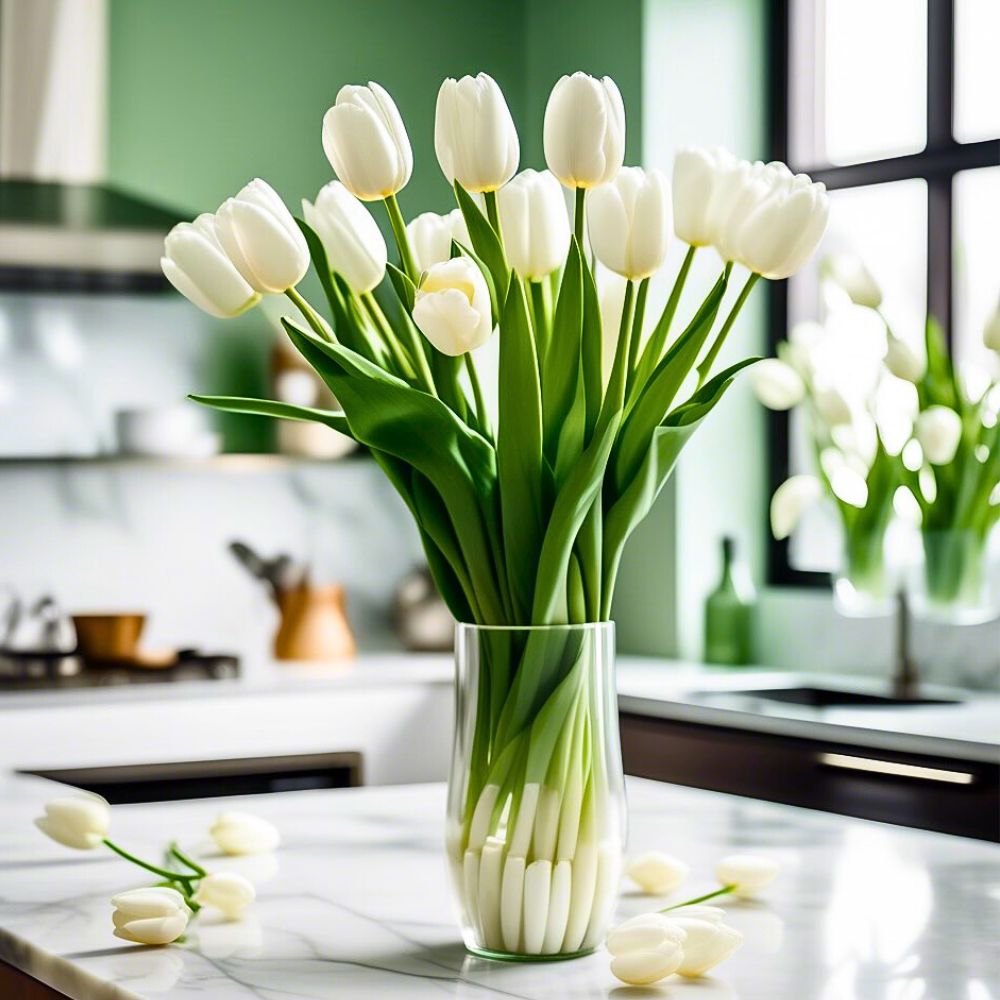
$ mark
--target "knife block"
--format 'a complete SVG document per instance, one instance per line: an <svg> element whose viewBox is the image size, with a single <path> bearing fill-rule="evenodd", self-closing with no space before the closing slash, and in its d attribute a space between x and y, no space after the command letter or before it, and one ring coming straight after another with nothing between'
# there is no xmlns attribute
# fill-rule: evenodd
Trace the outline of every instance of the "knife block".
<svg viewBox="0 0 1000 1000"><path fill-rule="evenodd" d="M304 584L278 592L276 599L281 620L274 641L274 654L277 660L324 662L340 662L352 659L356 653L356 643L347 619L344 590L340 585L317 586Z"/></svg>

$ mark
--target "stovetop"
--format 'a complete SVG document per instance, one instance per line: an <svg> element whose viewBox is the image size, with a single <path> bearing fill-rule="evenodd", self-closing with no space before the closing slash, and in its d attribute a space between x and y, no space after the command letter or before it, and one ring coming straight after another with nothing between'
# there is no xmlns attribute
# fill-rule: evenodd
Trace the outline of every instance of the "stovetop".
<svg viewBox="0 0 1000 1000"><path fill-rule="evenodd" d="M175 657L164 665L150 666L139 661L86 659L76 653L42 652L0 649L0 690L26 690L80 688L202 680L223 680L238 677L240 672L239 657L229 654L208 653L193 649L179 650Z"/></svg>

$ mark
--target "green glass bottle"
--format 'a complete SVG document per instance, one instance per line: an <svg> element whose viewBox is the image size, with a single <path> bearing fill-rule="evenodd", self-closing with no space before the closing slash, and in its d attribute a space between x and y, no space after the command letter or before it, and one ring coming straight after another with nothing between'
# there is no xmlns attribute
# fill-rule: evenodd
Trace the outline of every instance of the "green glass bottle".
<svg viewBox="0 0 1000 1000"><path fill-rule="evenodd" d="M722 574L718 587L706 598L705 613L705 641L704 658L706 663L724 665L743 665L751 663L753 658L753 624L756 602L756 595L749 574L737 555L735 540L726 536L722 541Z"/></svg>

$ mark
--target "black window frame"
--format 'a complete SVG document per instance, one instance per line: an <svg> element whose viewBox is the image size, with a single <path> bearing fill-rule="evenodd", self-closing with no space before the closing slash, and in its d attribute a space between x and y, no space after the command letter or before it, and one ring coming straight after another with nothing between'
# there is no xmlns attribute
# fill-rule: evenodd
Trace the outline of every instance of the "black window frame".
<svg viewBox="0 0 1000 1000"><path fill-rule="evenodd" d="M925 179L927 187L927 312L942 323L950 344L953 333L953 180L959 172L1000 165L1000 138L961 143L954 138L955 0L927 0L927 142L923 151L843 166L790 162L790 109L795 82L792 76L793 48L791 7L796 0L770 0L769 81L770 158L788 163L793 172L805 171L832 191L909 179ZM773 586L830 587L829 573L799 570L790 564L788 540L775 540L767 528L767 580ZM790 413L768 410L768 470L769 496L790 474ZM788 336L788 281L771 282L768 309L768 348L772 357L779 342Z"/></svg>

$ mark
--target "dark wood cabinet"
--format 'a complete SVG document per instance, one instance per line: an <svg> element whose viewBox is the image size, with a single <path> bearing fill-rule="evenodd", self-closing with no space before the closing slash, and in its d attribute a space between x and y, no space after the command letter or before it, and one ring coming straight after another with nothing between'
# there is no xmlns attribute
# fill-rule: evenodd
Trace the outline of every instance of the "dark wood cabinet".
<svg viewBox="0 0 1000 1000"><path fill-rule="evenodd" d="M622 712L621 717L622 748L626 773L658 780L989 841L1000 842L1000 764L886 751L821 739L769 734Z"/></svg>

